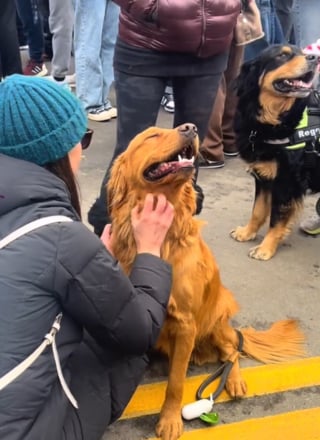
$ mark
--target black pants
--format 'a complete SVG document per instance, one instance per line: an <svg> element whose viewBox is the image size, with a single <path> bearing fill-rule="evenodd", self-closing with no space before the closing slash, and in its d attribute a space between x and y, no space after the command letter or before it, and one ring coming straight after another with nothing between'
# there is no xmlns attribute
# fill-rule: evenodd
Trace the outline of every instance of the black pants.
<svg viewBox="0 0 320 440"><path fill-rule="evenodd" d="M16 23L16 9L14 0L1 0L0 5L0 78L15 73L22 73L21 61L20 56L19 46Z"/></svg>
<svg viewBox="0 0 320 440"><path fill-rule="evenodd" d="M56 438L63 440L100 440L107 427L120 417L137 387L141 381L148 362L147 356L138 356L134 357L116 356L112 353L102 350L88 335L89 344L83 343L77 351L71 363L71 371L72 377L71 388L79 405L79 410L69 406L69 410L65 419L61 435Z"/></svg>
<svg viewBox="0 0 320 440"><path fill-rule="evenodd" d="M187 122L193 123L197 126L200 140L205 136L211 111L221 77L220 73L202 76L172 77L174 78L137 76L115 70L115 84L118 113L117 124L117 141L112 160L102 182L99 196L90 210L88 218L90 223L94 226L96 234L100 235L105 225L110 221L107 212L107 205L106 186L109 176L109 170L115 158L120 154L125 151L130 141L140 132L156 124L161 101L167 82L171 79L175 103L174 127Z"/></svg>
<svg viewBox="0 0 320 440"><path fill-rule="evenodd" d="M120 417L137 387L141 381L149 360L146 355L136 356L126 356L109 350L103 349L95 343L90 336L86 334L84 340L76 350L69 361L68 366L64 374L66 380L70 385L70 389L78 404L78 409L74 408L67 399L58 379L52 387L42 410L33 424L29 433L24 440L100 440L108 426Z"/></svg>

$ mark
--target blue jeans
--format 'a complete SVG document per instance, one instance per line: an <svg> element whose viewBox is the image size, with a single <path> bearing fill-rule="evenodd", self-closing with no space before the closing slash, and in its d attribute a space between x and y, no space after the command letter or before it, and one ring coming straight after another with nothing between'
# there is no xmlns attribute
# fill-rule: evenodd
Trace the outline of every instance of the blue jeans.
<svg viewBox="0 0 320 440"><path fill-rule="evenodd" d="M294 43L294 36L292 35L293 23L293 8L294 0L274 0L274 6L280 22L285 39L287 42Z"/></svg>
<svg viewBox="0 0 320 440"><path fill-rule="evenodd" d="M101 109L110 107L110 103L108 99L110 88L114 79L113 64L114 47L118 31L118 21L120 8L110 0L75 0L74 51L75 57L76 85L77 96L82 102L86 111L97 109Z"/></svg>
<svg viewBox="0 0 320 440"><path fill-rule="evenodd" d="M302 48L306 47L309 44L314 42L320 38L320 7L319 0L295 0L294 5L294 30L295 34L296 44Z"/></svg>
<svg viewBox="0 0 320 440"><path fill-rule="evenodd" d="M24 28L27 35L27 42L29 46L29 55L31 59L39 63L42 62L44 47L43 31L42 22L37 1L35 0L16 0L16 5L19 16Z"/></svg>
<svg viewBox="0 0 320 440"><path fill-rule="evenodd" d="M272 0L255 0L260 12L262 26L265 33L264 38L258 40L252 43L245 46L245 53L244 58L246 62L259 54L266 47L271 44L281 44L285 42L285 40L280 22L278 17L276 13L275 7Z"/></svg>

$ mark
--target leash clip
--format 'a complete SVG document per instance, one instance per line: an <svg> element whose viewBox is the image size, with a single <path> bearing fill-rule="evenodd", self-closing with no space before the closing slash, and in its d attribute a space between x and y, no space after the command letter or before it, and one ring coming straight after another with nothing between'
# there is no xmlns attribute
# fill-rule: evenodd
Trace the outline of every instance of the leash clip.
<svg viewBox="0 0 320 440"><path fill-rule="evenodd" d="M48 340L49 344L52 344L57 332L60 330L61 323L62 317L62 313L59 313L56 317L54 322L49 332L45 335L45 339Z"/></svg>

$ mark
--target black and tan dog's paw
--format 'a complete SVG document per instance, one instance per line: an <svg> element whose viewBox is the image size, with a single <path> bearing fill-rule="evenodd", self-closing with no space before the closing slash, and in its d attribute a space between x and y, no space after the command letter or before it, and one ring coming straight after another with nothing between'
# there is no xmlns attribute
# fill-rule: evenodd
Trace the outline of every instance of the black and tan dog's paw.
<svg viewBox="0 0 320 440"><path fill-rule="evenodd" d="M247 226L241 227L243 226L239 226L234 229L230 231L230 236L237 241L243 242L246 241L254 240L256 236L256 232L251 231Z"/></svg>
<svg viewBox="0 0 320 440"><path fill-rule="evenodd" d="M266 261L270 259L274 256L275 252L275 250L271 249L261 245L259 245L254 247L249 250L249 257L254 258L252 259L262 260Z"/></svg>

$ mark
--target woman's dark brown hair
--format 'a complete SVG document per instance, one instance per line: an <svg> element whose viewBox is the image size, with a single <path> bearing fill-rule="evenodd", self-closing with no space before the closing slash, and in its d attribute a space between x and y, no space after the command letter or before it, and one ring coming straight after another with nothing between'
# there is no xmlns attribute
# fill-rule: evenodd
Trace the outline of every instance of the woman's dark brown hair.
<svg viewBox="0 0 320 440"><path fill-rule="evenodd" d="M43 166L47 169L47 170L51 172L62 180L66 185L69 191L71 199L71 203L81 219L81 211L79 197L78 188L76 182L70 163L68 155L54 162L51 162Z"/></svg>

